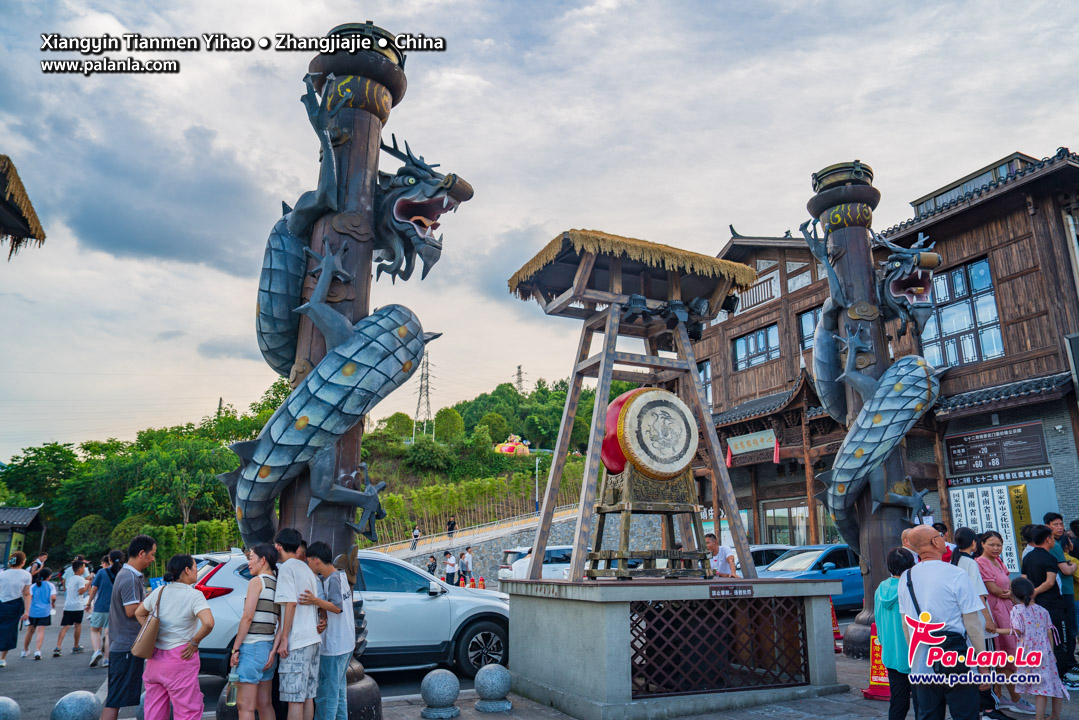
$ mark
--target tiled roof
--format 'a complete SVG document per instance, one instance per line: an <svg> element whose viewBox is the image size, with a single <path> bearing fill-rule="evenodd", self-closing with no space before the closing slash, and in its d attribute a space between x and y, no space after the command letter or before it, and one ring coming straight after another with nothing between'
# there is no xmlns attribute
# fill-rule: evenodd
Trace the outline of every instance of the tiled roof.
<svg viewBox="0 0 1079 720"><path fill-rule="evenodd" d="M0 526L15 527L27 527L32 523L40 510L40 506L36 508L12 507L0 507Z"/></svg>
<svg viewBox="0 0 1079 720"><path fill-rule="evenodd" d="M941 206L902 222L889 228L880 234L884 237L888 237L917 226L940 214L945 213L965 203L969 204L973 200L977 199L984 195L992 194L996 191L1020 180L1063 162L1079 163L1079 155L1072 153L1068 148L1061 147L1054 156L1044 158L1000 179L995 179Z"/></svg>
<svg viewBox="0 0 1079 720"><path fill-rule="evenodd" d="M784 406L791 397L797 388L756 398L736 406L724 412L713 414L714 423L718 426L733 422L771 413Z"/></svg>
<svg viewBox="0 0 1079 720"><path fill-rule="evenodd" d="M1025 396L1035 396L1066 388L1071 381L1071 374L1067 372L1053 375L1023 380L987 388L980 389L942 398L937 407L936 414L940 416L964 409Z"/></svg>

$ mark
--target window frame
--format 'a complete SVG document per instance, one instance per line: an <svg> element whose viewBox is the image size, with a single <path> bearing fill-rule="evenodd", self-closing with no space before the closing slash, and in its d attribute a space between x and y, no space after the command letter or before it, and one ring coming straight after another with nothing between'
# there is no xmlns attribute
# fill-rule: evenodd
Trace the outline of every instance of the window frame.
<svg viewBox="0 0 1079 720"><path fill-rule="evenodd" d="M733 371L738 372L762 365L781 358L781 346L778 322L763 327L757 328L731 340L731 358ZM743 344L745 351L743 360L739 359L738 351L739 343ZM765 344L764 350L758 348L762 336ZM775 346L771 344L774 329ZM750 353L750 347L755 348Z"/></svg>
<svg viewBox="0 0 1079 720"><path fill-rule="evenodd" d="M935 367L960 367L996 360L1006 357L1000 313L996 300L996 287L991 264L986 255L938 272L934 276L933 297L937 303L928 321L920 339L923 354L928 362ZM969 317L969 325L958 331L945 333L942 321L946 314L953 315L956 308L963 308ZM1000 345L1000 353L988 356L982 345L982 334L995 331ZM979 303L987 300L992 303L994 319L985 322L979 319ZM976 267L983 264L989 283L980 289L976 289L973 272ZM949 295L944 301L939 298L938 288ZM934 333L932 337L926 337L926 331Z"/></svg>
<svg viewBox="0 0 1079 720"><path fill-rule="evenodd" d="M411 591L392 589L374 589L370 587L370 573L364 572L363 592L416 594L429 591L430 580L426 578L418 571L379 559L360 559L359 564L365 570L375 570L376 576L379 571L378 565L386 566L402 573L406 573L410 576L416 576L419 587Z"/></svg>
<svg viewBox="0 0 1079 720"><path fill-rule="evenodd" d="M798 313L796 317L798 325L799 341L799 347L802 352L812 350L814 341L815 329L819 322L822 311L823 305L820 305L805 311ZM812 330L807 337L803 331L803 317L807 315L811 315L813 319L812 326Z"/></svg>

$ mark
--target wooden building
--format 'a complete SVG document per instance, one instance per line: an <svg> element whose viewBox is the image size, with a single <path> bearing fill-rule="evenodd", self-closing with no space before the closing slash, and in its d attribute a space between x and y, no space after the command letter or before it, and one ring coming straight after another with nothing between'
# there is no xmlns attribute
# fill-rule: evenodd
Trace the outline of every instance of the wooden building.
<svg viewBox="0 0 1079 720"><path fill-rule="evenodd" d="M898 323L890 329L893 355L922 354L934 365L948 365L939 406L912 431L905 446L907 468L917 489L927 489L934 518L982 529L1006 529L1057 508L1069 519L1079 517L1079 427L1068 335L1079 334L1079 157L1064 148L1042 161L1017 152L913 201L916 216L881 233L891 242L907 246L925 232L944 259L933 280L938 307L921 337L898 337ZM737 234L731 227L731 238L718 257L745 263L758 270L758 283L741 293L738 309L707 328L696 350L702 374L711 379L714 417L721 443L728 452L739 507L748 510L752 542L810 543L838 541L829 519L812 496L824 488L812 478L813 468L827 468L845 430L820 410L810 374L813 330L828 284L801 237L756 237ZM889 252L880 246L879 260Z"/></svg>

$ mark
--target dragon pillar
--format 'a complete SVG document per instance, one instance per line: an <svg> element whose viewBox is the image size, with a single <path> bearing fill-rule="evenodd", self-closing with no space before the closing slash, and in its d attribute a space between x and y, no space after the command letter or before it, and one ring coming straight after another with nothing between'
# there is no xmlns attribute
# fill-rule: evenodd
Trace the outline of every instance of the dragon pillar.
<svg viewBox="0 0 1079 720"><path fill-rule="evenodd" d="M826 167L812 177L815 194L806 205L813 220L801 226L809 247L828 275L830 291L815 335L813 376L825 411L849 429L830 470L817 476L827 486L822 498L844 540L859 554L866 600L862 611L844 633L845 654L868 658L875 588L889 576L884 560L888 549L899 544L900 534L925 507L920 493L916 493L903 465L903 438L917 420L931 408L940 394L939 371L929 366L923 358L913 355L891 362L885 321L902 319L904 333L909 322L919 334L931 303L932 269L941 259L919 243L911 250L889 245L895 252L879 271L873 257L873 241L880 241L871 229L872 213L880 199L880 192L872 186L872 169L858 161ZM817 223L824 229L823 237L817 236Z"/></svg>

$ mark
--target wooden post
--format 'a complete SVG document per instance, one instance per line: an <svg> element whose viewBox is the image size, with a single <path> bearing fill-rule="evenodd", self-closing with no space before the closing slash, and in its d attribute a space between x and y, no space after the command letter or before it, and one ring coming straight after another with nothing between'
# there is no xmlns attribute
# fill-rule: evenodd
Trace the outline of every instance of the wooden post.
<svg viewBox="0 0 1079 720"><path fill-rule="evenodd" d="M758 497L758 480L755 464L748 467L750 476L751 486L752 517L755 530L755 536L757 544L763 544L768 542L765 538L765 527Z"/></svg>
<svg viewBox="0 0 1079 720"><path fill-rule="evenodd" d="M527 577L532 580L539 580L542 576L542 563L550 533L550 526L557 503L562 475L567 457L583 381L583 375L576 370L577 365L588 357L593 331L586 323L582 330L570 378L570 383L558 436L555 447L541 511L539 517Z"/></svg>
<svg viewBox="0 0 1079 720"><path fill-rule="evenodd" d="M945 523L954 533L955 528L950 509L950 497L947 484L947 468L944 459L941 439L946 429L947 425L938 426L934 438L934 456L938 471L937 486L941 516L940 521Z"/></svg>
<svg viewBox="0 0 1079 720"><path fill-rule="evenodd" d="M744 578L756 579L757 575L748 544L745 531L742 525L734 492L725 464L719 458L719 442L714 422L705 400L704 389L697 374L693 351L684 325L679 324L673 332L676 350L680 359L684 359L689 367L688 371L695 392L688 393L691 409L694 413L709 449L709 458L712 466L711 470L719 475L720 481L718 485L723 506Z"/></svg>
<svg viewBox="0 0 1079 720"><path fill-rule="evenodd" d="M804 470L806 482L807 501L810 544L820 544L819 524L817 518L814 487L815 479L810 453L810 440L808 410L807 398L803 394L802 411L802 439Z"/></svg>
<svg viewBox="0 0 1079 720"><path fill-rule="evenodd" d="M585 563L596 494L600 460L600 454L605 428L604 420L608 406L621 308L613 304L607 308L603 347L598 370L598 377L586 463L582 482L569 576L570 581L579 582L583 580ZM536 558L534 547L533 552L533 566Z"/></svg>

